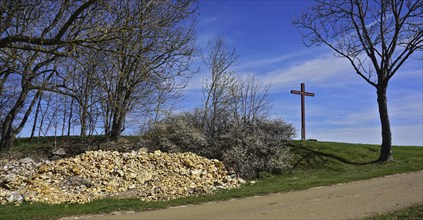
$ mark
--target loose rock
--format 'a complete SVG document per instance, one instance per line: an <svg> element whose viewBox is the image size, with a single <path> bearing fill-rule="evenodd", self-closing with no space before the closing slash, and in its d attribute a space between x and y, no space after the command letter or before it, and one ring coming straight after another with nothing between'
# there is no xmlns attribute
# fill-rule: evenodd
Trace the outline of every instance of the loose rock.
<svg viewBox="0 0 423 220"><path fill-rule="evenodd" d="M55 150L51 153L54 155L61 156L65 156L66 154L66 150L63 148L59 148Z"/></svg>
<svg viewBox="0 0 423 220"><path fill-rule="evenodd" d="M168 200L196 194L209 194L217 189L237 187L243 181L229 176L223 164L217 160L212 160L190 153L165 153L158 151L147 153L143 150L126 153L120 153L116 151L103 151L89 151L72 158L61 159L36 163L30 158L18 161L0 161L0 203L14 202L18 203L23 201L47 203L51 204L68 203L85 203L93 200L112 196L127 195L146 201Z"/></svg>
<svg viewBox="0 0 423 220"><path fill-rule="evenodd" d="M7 199L8 202L15 202L20 203L23 199L23 197L17 192L12 192L8 198Z"/></svg>

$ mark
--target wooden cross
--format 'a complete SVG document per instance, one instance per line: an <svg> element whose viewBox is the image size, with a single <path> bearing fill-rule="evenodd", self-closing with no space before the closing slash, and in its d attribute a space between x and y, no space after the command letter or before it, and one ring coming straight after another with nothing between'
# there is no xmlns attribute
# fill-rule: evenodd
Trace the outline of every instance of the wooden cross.
<svg viewBox="0 0 423 220"><path fill-rule="evenodd" d="M301 91L293 90L291 90L291 93L301 95L301 119L302 123L301 128L301 140L306 140L306 136L305 119L305 96L309 96L314 97L315 93L305 92L305 84L303 83L301 83Z"/></svg>

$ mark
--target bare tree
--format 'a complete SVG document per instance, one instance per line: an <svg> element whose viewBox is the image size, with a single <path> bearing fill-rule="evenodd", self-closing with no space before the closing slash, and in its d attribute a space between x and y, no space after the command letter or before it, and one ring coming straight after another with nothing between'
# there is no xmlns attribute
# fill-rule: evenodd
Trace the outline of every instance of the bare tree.
<svg viewBox="0 0 423 220"><path fill-rule="evenodd" d="M97 51L81 50L77 59L65 59L59 64L63 73L56 78L56 82L51 87L43 89L54 92L58 96L62 96L64 100L68 97L71 98L70 102L68 119L68 134L73 121L79 119L78 124L80 128L79 136L84 137L89 133L93 133L96 125L92 124L97 121L97 116L100 114L98 109L101 104L101 96L99 86L100 81L104 80L98 76L99 65L96 61L97 57L91 57L100 52ZM66 111L66 103L63 104L63 123L62 127L64 131Z"/></svg>
<svg viewBox="0 0 423 220"><path fill-rule="evenodd" d="M30 141L32 142L35 135L35 132L37 127L37 123L39 119L37 118L39 118L39 114L41 111L42 93L38 99L37 104L37 106L35 112L34 118L33 121L33 125L31 131L30 137Z"/></svg>
<svg viewBox="0 0 423 220"><path fill-rule="evenodd" d="M203 90L204 96L202 124L201 126L212 139L216 138L227 130L234 122L237 126L235 127L245 130L252 128L257 120L266 118L268 112L271 107L271 101L268 94L270 85L264 85L257 81L252 73L245 77L237 76L234 72L230 70L237 61L238 55L235 48L229 48L222 37L218 37L213 40L209 41L207 54L203 58L204 63L208 68L211 74L211 78L206 84Z"/></svg>
<svg viewBox="0 0 423 220"><path fill-rule="evenodd" d="M269 93L270 84L266 85L262 84L258 82L253 74L250 74L244 79L241 78L237 80L236 90L233 91L233 95L236 99L234 111L235 118L241 126L241 127L245 128L248 126L253 126L254 128L254 123L258 120L267 118L268 113L272 106L272 103L268 93Z"/></svg>
<svg viewBox="0 0 423 220"><path fill-rule="evenodd" d="M136 123L139 129L138 133L141 135L148 131L152 129L160 122L165 119L170 117L174 111L176 105L181 99L181 93L186 84L185 82L176 82L173 80L171 81L165 81L161 83L159 89L155 88L150 88L151 90L142 102L134 106L134 110L130 113L128 122L133 124Z"/></svg>
<svg viewBox="0 0 423 220"><path fill-rule="evenodd" d="M42 90L34 88L41 88L46 86L46 85L56 73L54 63L55 57L48 55L44 56L38 52L27 52L23 51L20 55L23 59L19 60L18 67L13 70L17 75L9 79L19 83L16 84L21 86L17 96L12 105L12 108L7 112L2 124L3 130L0 142L0 148L6 148L10 146L18 133L22 130L26 123L38 98L42 94ZM18 119L19 115L23 115L19 121Z"/></svg>
<svg viewBox="0 0 423 220"><path fill-rule="evenodd" d="M110 20L110 5L115 3L113 1L105 2L98 0L88 0L84 1L74 0L66 1L44 0L35 0L31 1L21 0L5 0L0 2L0 33L2 33L0 40L0 48L14 48L20 50L35 51L63 56L68 55L73 52L76 46L93 47L93 43L104 42L116 37L114 34L122 29L110 26L106 23Z"/></svg>
<svg viewBox="0 0 423 220"><path fill-rule="evenodd" d="M219 132L223 130L224 124L228 122L231 107L234 107L234 92L236 90L236 78L234 72L230 71L230 69L236 62L238 58L238 55L235 48L229 48L222 37L216 37L215 39L208 41L207 52L203 57L204 63L210 72L211 76L204 89L204 106L202 126L212 137L217 137Z"/></svg>
<svg viewBox="0 0 423 220"><path fill-rule="evenodd" d="M81 122L89 121L90 133L94 132L97 114L88 115L87 109L96 110L98 96L77 100L71 79L67 78L66 69L61 66L71 58L77 62L81 62L80 57L87 53L106 54L117 78L110 79L118 85L109 99L112 121L111 136L119 136L124 123L127 111L131 109L132 102L128 100L142 88L141 82L152 81L158 82L183 74L187 69L193 49L192 43L194 38L193 24L187 21L195 14L196 0L164 1L144 0L140 1L100 0L72 0L68 1L40 0L29 1L23 0L6 0L0 2L0 98L3 101L4 85L14 81L21 87L7 112L2 109L2 129L0 143L0 149L7 148L11 145L15 136L21 131L40 95L46 90L70 96L82 106ZM92 78L101 76L96 70L86 75ZM94 88L100 87L99 78L95 78ZM83 124L81 133L85 133L88 125ZM91 92L83 90L84 95ZM92 63L96 69L98 63ZM85 65L82 69L88 69Z"/></svg>
<svg viewBox="0 0 423 220"><path fill-rule="evenodd" d="M377 89L377 100L381 125L382 141L379 161L388 161L392 159L392 141L386 94L389 81L406 61L417 51L422 51L423 45L423 0L384 0L380 1L372 0L317 0L311 10L294 19L292 23L303 32L304 41L307 46L324 44L333 50L338 56L348 59L356 73L369 84Z"/></svg>
<svg viewBox="0 0 423 220"><path fill-rule="evenodd" d="M0 122L2 125L8 113L13 106L12 103L17 99L18 89L15 85L15 80L9 80L5 78L2 79L5 79L1 86L3 87L4 91L0 96ZM0 132L1 136L3 132L4 131L3 126L0 126Z"/></svg>
<svg viewBox="0 0 423 220"><path fill-rule="evenodd" d="M132 25L136 31L120 33L118 39L110 42L109 46L114 48L117 53L107 53L101 74L102 80L100 86L106 95L110 120L107 135L112 139L118 138L123 130L127 115L137 105L147 105L151 95L153 95L158 91L173 91L166 86L173 85L172 81L186 74L190 74L189 68L194 48L195 33L193 24L191 20L196 8L196 2L192 0L184 0L182 1L163 1L131 2L119 4L119 9L122 13L122 20L116 20L120 26ZM125 20L125 18L132 18L132 20Z"/></svg>
<svg viewBox="0 0 423 220"><path fill-rule="evenodd" d="M42 135L46 136L50 125L49 124L47 118L49 117L48 114L50 113L50 109L53 104L53 96L54 94L50 92L43 92L42 97L41 95L38 99L37 106L35 114L38 116L34 117L33 126L31 134L32 139L35 135L35 131L38 130L37 135L38 139Z"/></svg>
<svg viewBox="0 0 423 220"><path fill-rule="evenodd" d="M97 31L93 34L87 34L87 30L97 29L99 23L104 26L103 31L108 29L101 16L105 14L100 12L106 7L94 7L96 0L78 1L61 1L39 0L34 1L16 0L6 0L0 2L0 55L1 59L0 68L0 95L3 95L3 84L12 79L20 88L18 95L2 122L2 133L0 141L0 149L7 148L12 144L13 140L25 125L32 111L33 107L44 89L57 74L55 62L62 57L74 53L76 45L87 46L105 39L104 34ZM88 9L100 9L94 12ZM22 115L21 120L17 120L19 115Z"/></svg>

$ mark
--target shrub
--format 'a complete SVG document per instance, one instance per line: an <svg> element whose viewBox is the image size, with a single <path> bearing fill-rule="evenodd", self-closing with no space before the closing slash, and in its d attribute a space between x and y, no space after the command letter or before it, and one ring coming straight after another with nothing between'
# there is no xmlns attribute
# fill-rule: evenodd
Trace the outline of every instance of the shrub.
<svg viewBox="0 0 423 220"><path fill-rule="evenodd" d="M291 156L288 142L295 134L295 130L291 125L286 123L281 120L265 120L263 119L258 121L252 126L243 132L239 132L238 128L233 131L238 134L232 133L224 136L223 138L226 143L230 143L232 146L225 146L226 151L222 154L222 159L225 164L233 168L237 174L246 179L257 178L260 172L266 172L274 174L279 174L291 168Z"/></svg>
<svg viewBox="0 0 423 220"><path fill-rule="evenodd" d="M250 179L258 177L260 172L266 172L274 174L281 173L290 168L291 153L287 143L295 134L295 130L291 125L286 123L281 120L273 120L259 119L252 123L247 124L235 123L227 123L231 126L214 139L212 135L206 133L207 129L201 128L201 121L197 121L202 117L195 117L199 114L192 113L188 113L183 115L172 116L159 123L143 137L150 150L161 150L165 152L182 152L189 151L211 159L217 159L223 161L228 169L232 168L238 176L246 179Z"/></svg>
<svg viewBox="0 0 423 220"><path fill-rule="evenodd" d="M147 147L151 150L160 150L166 152L184 152L188 151L196 153L206 146L207 142L205 135L198 129L183 115L170 117L160 122L151 130L144 135L143 138L145 140Z"/></svg>

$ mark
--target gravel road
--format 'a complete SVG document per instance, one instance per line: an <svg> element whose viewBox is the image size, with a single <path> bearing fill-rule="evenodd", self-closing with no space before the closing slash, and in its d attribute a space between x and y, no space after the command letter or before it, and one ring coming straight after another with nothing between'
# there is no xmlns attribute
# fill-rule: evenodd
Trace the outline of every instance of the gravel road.
<svg viewBox="0 0 423 220"><path fill-rule="evenodd" d="M176 207L160 210L112 215L104 215L80 217L76 219L87 219L91 220L104 219L117 219L121 220L125 219L356 219L387 212L402 208L418 203L423 203L423 171L389 176L375 179L315 188L301 191L274 194L262 196L189 206Z"/></svg>

